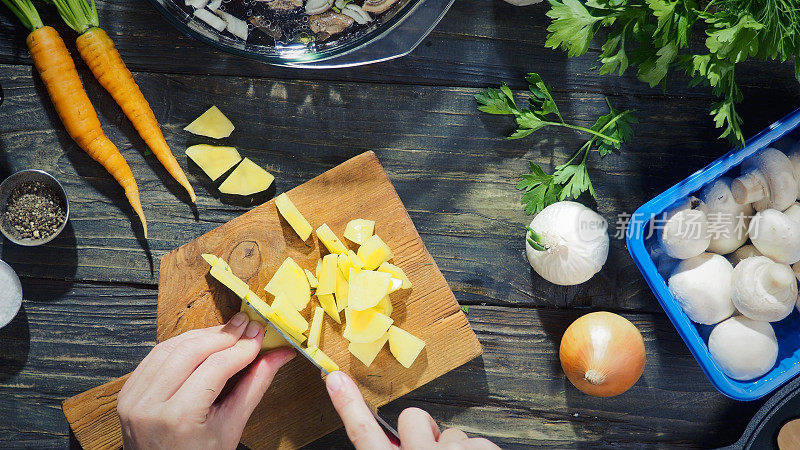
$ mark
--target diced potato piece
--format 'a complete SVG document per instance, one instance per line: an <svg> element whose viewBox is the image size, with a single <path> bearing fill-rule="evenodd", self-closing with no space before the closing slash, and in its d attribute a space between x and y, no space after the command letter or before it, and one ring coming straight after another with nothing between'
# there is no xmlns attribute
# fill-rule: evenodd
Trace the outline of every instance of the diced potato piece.
<svg viewBox="0 0 800 450"><path fill-rule="evenodd" d="M365 366L370 367L375 358L388 340L388 333L386 333L380 338L374 342L366 343L355 343L353 342L349 343L348 348L349 352L362 362Z"/></svg>
<svg viewBox="0 0 800 450"><path fill-rule="evenodd" d="M349 221L343 234L345 238L359 245L363 244L367 239L373 235L375 222L367 219L356 219Z"/></svg>
<svg viewBox="0 0 800 450"><path fill-rule="evenodd" d="M345 309L346 326L342 336L351 342L362 343L374 342L384 335L392 324L393 319L373 309L361 311L357 311L350 308Z"/></svg>
<svg viewBox="0 0 800 450"><path fill-rule="evenodd" d="M412 287L412 283L401 268L388 262L383 262L376 271L390 273L394 278L402 280L402 285L399 289L409 289Z"/></svg>
<svg viewBox="0 0 800 450"><path fill-rule="evenodd" d="M350 272L348 303L349 307L355 310L362 311L376 306L388 292L391 285L391 275L383 272L369 271L365 270L358 273Z"/></svg>
<svg viewBox="0 0 800 450"><path fill-rule="evenodd" d="M352 266L349 258L346 252L338 255L337 259L337 263L338 267L340 273L344 276L345 280L349 279L349 273Z"/></svg>
<svg viewBox="0 0 800 450"><path fill-rule="evenodd" d="M302 334L308 329L309 325L307 321L294 307L294 303L284 295L279 295L273 302L271 306L273 310L273 315L277 315L289 328L294 334Z"/></svg>
<svg viewBox="0 0 800 450"><path fill-rule="evenodd" d="M219 259L216 255L211 254L207 253L203 253L201 256L209 265L214 266L215 264Z"/></svg>
<svg viewBox="0 0 800 450"><path fill-rule="evenodd" d="M321 272L322 262L322 258L320 258L317 262L316 268L315 271L315 276L319 279L320 274Z"/></svg>
<svg viewBox="0 0 800 450"><path fill-rule="evenodd" d="M328 356L318 348L309 346L307 349L310 357L318 364L329 373L335 371L339 370L339 366Z"/></svg>
<svg viewBox="0 0 800 450"><path fill-rule="evenodd" d="M282 296L291 301L295 310L301 310L305 308L310 299L310 288L309 281L304 271L291 257L287 257L269 281L265 288L266 291L276 297Z"/></svg>
<svg viewBox="0 0 800 450"><path fill-rule="evenodd" d="M334 294L316 294L320 304L326 313L338 323L342 323L335 303Z"/></svg>
<svg viewBox="0 0 800 450"><path fill-rule="evenodd" d="M183 129L193 134L218 139L229 137L235 128L231 121L215 106L213 106Z"/></svg>
<svg viewBox="0 0 800 450"><path fill-rule="evenodd" d="M311 288L317 288L318 284L318 280L314 274L310 270L306 269L304 269L307 279Z"/></svg>
<svg viewBox="0 0 800 450"><path fill-rule="evenodd" d="M312 227L291 201L285 192L275 198L275 204L282 217L286 220L302 240L306 241L313 231Z"/></svg>
<svg viewBox="0 0 800 450"><path fill-rule="evenodd" d="M302 333L298 333L291 328L282 317L274 312L268 318L271 323L277 327L298 345L300 345L307 339Z"/></svg>
<svg viewBox="0 0 800 450"><path fill-rule="evenodd" d="M345 278L341 271L337 271L336 290L335 296L336 298L337 311L340 312L346 307L348 306L349 288L349 283Z"/></svg>
<svg viewBox="0 0 800 450"><path fill-rule="evenodd" d="M410 368L411 366L425 346L425 342L417 337L395 326L391 326L388 331L388 339L390 350L396 359L406 368Z"/></svg>
<svg viewBox="0 0 800 450"><path fill-rule="evenodd" d="M387 295L373 308L379 312L388 316L392 316L391 315L393 311L393 306L391 302L390 297Z"/></svg>
<svg viewBox="0 0 800 450"><path fill-rule="evenodd" d="M210 275L234 292L240 299L244 298L250 290L249 285L234 275L228 270L226 270L227 266L221 259L210 269Z"/></svg>
<svg viewBox="0 0 800 450"><path fill-rule="evenodd" d="M324 314L324 310L320 307L316 307L315 309L310 328L308 340L308 345L310 346L319 347L320 340Z"/></svg>
<svg viewBox="0 0 800 450"><path fill-rule="evenodd" d="M236 148L224 146L214 146L206 144L197 144L186 149L186 155L213 181L215 181L242 160L242 158Z"/></svg>
<svg viewBox="0 0 800 450"><path fill-rule="evenodd" d="M319 281L316 292L317 296L324 294L331 294L335 293L336 287L336 274L338 271L337 261L338 261L337 255L333 254L329 254L324 257L322 261L322 265L319 276Z"/></svg>
<svg viewBox="0 0 800 450"><path fill-rule="evenodd" d="M353 268L360 270L364 267L364 264L362 260L357 255L354 251L350 250L348 250L347 255Z"/></svg>
<svg viewBox="0 0 800 450"><path fill-rule="evenodd" d="M250 320L261 323L265 328L265 334L262 342L261 351L265 351L281 347L289 346L289 344L280 334L261 317L243 300L241 306L241 310L247 314ZM247 295L249 299L250 294L256 295L251 292ZM263 305L269 308L269 305ZM255 303L251 302L251 306Z"/></svg>
<svg viewBox="0 0 800 450"><path fill-rule="evenodd" d="M363 269L368 270L373 270L379 267L382 263L387 261L393 257L391 250L378 235L374 235L367 240L359 248L357 254L364 264Z"/></svg>
<svg viewBox="0 0 800 450"><path fill-rule="evenodd" d="M254 195L268 190L274 180L274 176L246 157L219 187L219 191L224 194L228 194L244 196Z"/></svg>
<svg viewBox="0 0 800 450"><path fill-rule="evenodd" d="M388 293L390 294L397 291L401 289L402 285L402 280L392 277L391 278L391 284Z"/></svg>
<svg viewBox="0 0 800 450"><path fill-rule="evenodd" d="M320 240L331 253L336 254L347 253L347 248L329 227L326 223L317 228L316 232L317 236Z"/></svg>

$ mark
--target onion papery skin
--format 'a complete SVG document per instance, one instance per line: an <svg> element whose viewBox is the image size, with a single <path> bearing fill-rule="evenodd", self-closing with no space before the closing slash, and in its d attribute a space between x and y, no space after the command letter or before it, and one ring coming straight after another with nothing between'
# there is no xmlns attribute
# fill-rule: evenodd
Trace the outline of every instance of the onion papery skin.
<svg viewBox="0 0 800 450"><path fill-rule="evenodd" d="M607 312L593 312L579 318L568 327L561 341L559 353L562 368L572 384L584 393L598 397L612 397L623 393L631 388L638 380L643 372L646 360L644 341L640 332L631 322L619 315Z"/></svg>

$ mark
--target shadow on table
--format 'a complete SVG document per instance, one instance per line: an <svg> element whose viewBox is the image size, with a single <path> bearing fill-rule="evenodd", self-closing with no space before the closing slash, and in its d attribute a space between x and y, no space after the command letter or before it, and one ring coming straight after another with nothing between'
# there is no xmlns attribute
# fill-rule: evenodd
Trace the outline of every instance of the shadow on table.
<svg viewBox="0 0 800 450"><path fill-rule="evenodd" d="M29 325L26 310L24 302L16 317L8 324L0 330L0 385L4 384L12 378L23 369L27 361L30 348L30 338Z"/></svg>

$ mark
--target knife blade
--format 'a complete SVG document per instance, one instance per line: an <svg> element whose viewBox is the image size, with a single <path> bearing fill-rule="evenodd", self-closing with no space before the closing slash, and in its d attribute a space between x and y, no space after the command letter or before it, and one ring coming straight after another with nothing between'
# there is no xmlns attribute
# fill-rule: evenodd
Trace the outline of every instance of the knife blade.
<svg viewBox="0 0 800 450"><path fill-rule="evenodd" d="M299 353L303 356L322 372L323 378L327 376L330 372L313 359L306 349L302 348L299 344L279 327L266 317L245 298L244 301L247 306L260 317L270 326L287 342ZM399 434L395 428L386 421L374 410L370 409L373 416L383 429L391 442L396 445L400 444Z"/></svg>

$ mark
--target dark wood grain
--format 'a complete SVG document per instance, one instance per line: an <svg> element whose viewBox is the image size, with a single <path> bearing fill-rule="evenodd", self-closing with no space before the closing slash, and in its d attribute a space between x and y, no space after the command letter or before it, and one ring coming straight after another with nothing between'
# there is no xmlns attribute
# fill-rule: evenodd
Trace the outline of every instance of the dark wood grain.
<svg viewBox="0 0 800 450"><path fill-rule="evenodd" d="M710 384L668 321L661 314L626 314L643 332L649 357L643 377L632 390L616 398L600 399L583 395L565 380L557 358L557 345L568 324L584 312L546 308L472 307L467 315L484 348L484 355L381 409L393 421L402 409L413 405L428 410L443 427L461 427L471 435L483 435L508 447L577 447L610 448L622 445L707 446L721 445L736 440L759 402L743 404L722 397ZM60 411L61 400L133 370L155 342L156 291L148 289L34 280L24 280L25 300L22 314L8 327L0 331L0 410L13 420L0 420L0 447L54 448L68 445L68 425ZM333 445L342 446L341 432L310 446L316 448Z"/></svg>

